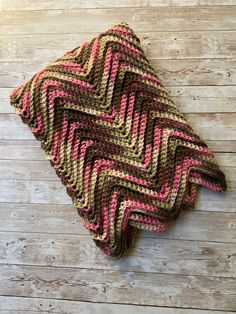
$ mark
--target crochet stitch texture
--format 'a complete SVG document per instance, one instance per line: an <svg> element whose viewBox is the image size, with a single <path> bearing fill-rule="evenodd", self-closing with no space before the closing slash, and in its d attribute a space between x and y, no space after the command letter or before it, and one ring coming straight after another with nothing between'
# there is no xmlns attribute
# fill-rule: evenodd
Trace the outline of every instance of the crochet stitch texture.
<svg viewBox="0 0 236 314"><path fill-rule="evenodd" d="M147 59L140 44L140 40L127 23L119 23L91 40L82 44L47 66L11 93L10 101L16 112L29 127L36 138L40 141L46 157L51 163L66 189L96 244L105 253L111 256L120 257L133 245L135 233L138 229L160 232L164 232L173 220L177 219L182 208L194 207L199 186L203 186L218 192L226 190L227 185L224 174L220 169L206 143L196 134L176 106Z"/></svg>

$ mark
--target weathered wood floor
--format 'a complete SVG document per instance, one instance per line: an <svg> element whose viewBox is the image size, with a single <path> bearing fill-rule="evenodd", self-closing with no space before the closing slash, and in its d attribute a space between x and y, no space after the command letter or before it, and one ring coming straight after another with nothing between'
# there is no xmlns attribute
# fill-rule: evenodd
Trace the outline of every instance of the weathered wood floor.
<svg viewBox="0 0 236 314"><path fill-rule="evenodd" d="M115 0L111 1L99 0L90 1L74 0L0 0L0 296L0 314L27 313L58 313L75 314L100 313L197 314L230 313L236 310L236 87L236 0ZM143 232L130 256L117 261L103 255L90 238L58 177L45 159L38 142L9 105L8 96L11 90L52 60L116 23L125 20L141 38L145 51L176 102L197 131L207 142L227 176L229 189L223 196L202 188L195 209L183 212L181 217L171 230L161 236Z"/></svg>

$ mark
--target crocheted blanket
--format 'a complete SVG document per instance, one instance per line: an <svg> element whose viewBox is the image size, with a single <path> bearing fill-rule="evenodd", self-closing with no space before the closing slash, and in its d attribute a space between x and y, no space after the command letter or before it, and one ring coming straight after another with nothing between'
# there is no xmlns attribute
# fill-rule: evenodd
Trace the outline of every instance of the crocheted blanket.
<svg viewBox="0 0 236 314"><path fill-rule="evenodd" d="M97 246L105 253L111 256L119 257L126 253L133 245L136 231L140 229L163 233L173 220L177 219L182 209L193 207L199 186L203 186L218 192L226 190L226 182L224 174L220 169L207 145L193 130L176 106L146 57L137 36L127 23L119 23L91 40L66 53L37 73L30 79L11 92L10 101L16 112L29 127L36 138L41 141L41 147L65 187Z"/></svg>

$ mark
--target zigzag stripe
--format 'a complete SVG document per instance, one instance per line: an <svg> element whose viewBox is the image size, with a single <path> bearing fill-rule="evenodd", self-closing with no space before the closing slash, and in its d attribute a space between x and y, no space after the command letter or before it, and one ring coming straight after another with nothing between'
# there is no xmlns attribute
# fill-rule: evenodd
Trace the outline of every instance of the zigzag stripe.
<svg viewBox="0 0 236 314"><path fill-rule="evenodd" d="M176 106L147 59L141 47L139 39L127 24L121 23L78 47L66 53L12 92L10 101L24 122L28 124L36 138L40 140L46 156L66 187L67 191L95 242L105 254L118 257L122 255L133 245L135 232L138 229L160 232L164 232L172 220L177 219L182 208L194 206L199 185L218 191L226 190L225 176L219 168L205 142L196 134Z"/></svg>

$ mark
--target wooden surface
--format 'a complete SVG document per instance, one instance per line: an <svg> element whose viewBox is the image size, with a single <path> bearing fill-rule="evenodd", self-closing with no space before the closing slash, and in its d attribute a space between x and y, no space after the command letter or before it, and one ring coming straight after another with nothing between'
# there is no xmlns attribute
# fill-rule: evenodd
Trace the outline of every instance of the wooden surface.
<svg viewBox="0 0 236 314"><path fill-rule="evenodd" d="M96 313L198 314L231 313L236 311L236 90L235 86L236 70L236 0L96 0L92 1L70 0L0 0L0 265L0 314L27 313L52 313L79 314ZM134 249L129 256L116 260L106 256L95 246L53 169L45 159L39 144L10 106L8 97L11 90L44 66L67 51L77 46L120 21L126 21L140 37L144 50L181 110L214 152L217 160L226 174L229 187L225 194L218 194L202 188L195 209L182 212L181 216L168 232L162 235L146 232L141 232Z"/></svg>

